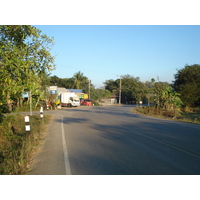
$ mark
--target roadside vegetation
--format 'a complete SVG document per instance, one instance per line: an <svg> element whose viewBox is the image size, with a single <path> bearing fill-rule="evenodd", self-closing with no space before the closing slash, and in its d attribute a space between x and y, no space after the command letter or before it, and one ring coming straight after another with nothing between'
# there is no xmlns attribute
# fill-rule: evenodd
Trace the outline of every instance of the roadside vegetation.
<svg viewBox="0 0 200 200"><path fill-rule="evenodd" d="M121 91L121 102L124 104L144 104L149 105L144 107L139 106L134 110L142 114L147 114L147 115L163 117L176 120L180 120L195 123L199 123L200 119L200 65L195 64L193 65L186 65L181 69L177 70L177 73L174 75L175 79L171 84L164 82L159 81L159 77L157 77L157 81L153 78L149 81L141 82L139 77L136 77L128 75L121 76L120 79L112 80L112 79L105 81L105 89L109 90L112 93L119 96L119 92Z"/></svg>
<svg viewBox="0 0 200 200"><path fill-rule="evenodd" d="M161 118L173 120L187 122L191 123L200 124L200 107L194 108L181 108L179 112L177 113L179 113L175 118L174 111L170 110L162 109L159 110L155 107L157 106L139 106L135 108L134 107L133 112L135 112L141 114L149 115L150 116L159 117Z"/></svg>
<svg viewBox="0 0 200 200"><path fill-rule="evenodd" d="M49 53L54 43L53 39L44 34L42 34L40 30L35 28L34 26L26 25L0 25L0 112L11 112L15 106L19 107L23 107L24 105L30 104L30 96L33 100L33 106L36 107L41 99L44 99L46 95L46 90L48 73L55 69L54 60L55 58ZM27 99L25 104L22 95L24 93L28 93Z"/></svg>
<svg viewBox="0 0 200 200"><path fill-rule="evenodd" d="M30 123L31 129L28 133L25 129L25 125L24 116L17 114L19 115L10 115L6 117L1 116L0 121L0 175L20 175L28 173L30 163L34 152L37 150L38 146L44 138L44 133L46 125L51 119L51 115L45 115L42 120L39 115L34 115L30 117Z"/></svg>

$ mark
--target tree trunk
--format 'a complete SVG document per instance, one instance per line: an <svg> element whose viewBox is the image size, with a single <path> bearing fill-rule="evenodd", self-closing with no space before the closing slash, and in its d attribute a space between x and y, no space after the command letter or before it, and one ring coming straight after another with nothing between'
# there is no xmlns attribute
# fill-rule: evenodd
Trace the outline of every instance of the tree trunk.
<svg viewBox="0 0 200 200"><path fill-rule="evenodd" d="M12 106L10 98L10 93L8 90L6 96L7 107L7 111L10 113L12 110Z"/></svg>
<svg viewBox="0 0 200 200"><path fill-rule="evenodd" d="M20 103L19 101L20 104L19 105L21 109L23 106L23 99L24 98L20 97Z"/></svg>
<svg viewBox="0 0 200 200"><path fill-rule="evenodd" d="M39 96L37 99L37 101L35 107L35 109L38 105L40 98Z"/></svg>
<svg viewBox="0 0 200 200"><path fill-rule="evenodd" d="M19 108L19 98L17 98L17 108Z"/></svg>
<svg viewBox="0 0 200 200"><path fill-rule="evenodd" d="M149 107L150 105L150 98L151 97L147 96L148 104Z"/></svg>

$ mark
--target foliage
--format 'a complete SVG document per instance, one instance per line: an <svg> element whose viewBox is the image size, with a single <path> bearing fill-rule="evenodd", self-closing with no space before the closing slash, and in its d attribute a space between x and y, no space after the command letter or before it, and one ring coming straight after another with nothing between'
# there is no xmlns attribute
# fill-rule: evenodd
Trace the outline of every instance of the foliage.
<svg viewBox="0 0 200 200"><path fill-rule="evenodd" d="M148 103L150 106L150 99L153 102L157 110L163 109L168 110L173 110L174 114L178 115L179 110L182 105L182 102L179 96L181 96L179 94L170 87L169 83L165 82L156 82L155 79L151 79L151 82L144 82L146 83L141 82L139 78L128 75L123 75L125 76L121 76L121 80L119 79L115 80L108 80L103 83L107 86L105 88L116 95L119 95L120 85L120 80L121 82L121 87L122 103L133 103L133 102L137 103L140 101L144 101L146 97L148 99Z"/></svg>
<svg viewBox="0 0 200 200"><path fill-rule="evenodd" d="M76 73L75 73L73 77L72 76L73 84L73 89L84 89L88 88L89 83L89 79L85 76L80 71Z"/></svg>
<svg viewBox="0 0 200 200"><path fill-rule="evenodd" d="M105 89L109 90L112 93L118 96L119 96L120 86L120 80L121 82L121 97L122 103L126 104L126 103L130 104L131 103L139 103L139 101L143 101L146 98L150 98L152 95L152 84L149 83L151 82L144 82L146 83L141 82L139 77L134 78L136 77L129 75L122 75L120 79L112 80L112 79L104 81L105 87Z"/></svg>
<svg viewBox="0 0 200 200"><path fill-rule="evenodd" d="M0 174L14 175L25 174L28 169L28 165L30 161L31 154L36 146L43 137L42 131L44 131L45 125L50 120L50 116L44 115L43 121L39 116L34 115L30 117L31 130L30 133L26 133L25 129L24 116L20 115L10 115L10 116L2 118L0 124Z"/></svg>
<svg viewBox="0 0 200 200"><path fill-rule="evenodd" d="M155 79L152 78L151 81L145 81L144 85L144 89L143 92L144 90L144 95L147 99L148 106L150 106L151 98L152 100L155 96L154 91L154 87Z"/></svg>
<svg viewBox="0 0 200 200"><path fill-rule="evenodd" d="M173 88L182 96L180 96L183 102L186 106L194 106L198 104L200 104L200 65L196 64L192 65L187 65L183 68L177 71L177 74L175 74L175 80L173 83Z"/></svg>
<svg viewBox="0 0 200 200"><path fill-rule="evenodd" d="M70 89L82 89L87 93L88 93L89 85L89 80L86 76L85 77L83 73L79 71L80 72L76 72L73 77L69 78L60 78L56 76L52 76L50 77L50 81L51 85L55 85L59 87L62 87ZM90 83L90 87L93 88L95 87Z"/></svg>
<svg viewBox="0 0 200 200"><path fill-rule="evenodd" d="M164 111L165 113L172 112L173 112L173 117L177 117L179 115L180 111L180 109L183 104L179 96L180 96L180 94L173 90L171 86L168 83L164 82L157 82L153 81L153 85L152 89L154 100L154 107L156 107L157 112L161 113L162 112Z"/></svg>
<svg viewBox="0 0 200 200"><path fill-rule="evenodd" d="M139 106L141 107L137 107L133 110L141 114L149 115L151 116L155 116L163 118L172 119L179 121L187 122L192 123L200 124L200 110L190 111L185 111L185 109L181 109L178 116L176 115L175 115L174 111L170 110L159 110L154 106L144 106L146 107Z"/></svg>
<svg viewBox="0 0 200 200"><path fill-rule="evenodd" d="M170 87L165 87L167 88L163 89L160 97L161 99L163 109L164 107L167 110L172 110L179 109L183 104L180 98L179 99L180 94L179 94Z"/></svg>
<svg viewBox="0 0 200 200"><path fill-rule="evenodd" d="M106 80L104 83L105 87L105 89L109 90L111 93L118 94L119 92L120 85L119 84L119 80L115 80L111 79L110 80Z"/></svg>
<svg viewBox="0 0 200 200"><path fill-rule="evenodd" d="M165 93L166 88L170 87L169 86L169 84L165 82L155 82L154 80L152 89L154 96L154 100L153 98L155 105L156 103L159 107L161 105L162 107L161 102L162 104L162 98L164 91Z"/></svg>
<svg viewBox="0 0 200 200"><path fill-rule="evenodd" d="M72 78L60 78L55 75L53 76L51 76L49 80L50 80L50 85L52 85L60 87L68 88L68 89L72 88L73 84L73 82Z"/></svg>
<svg viewBox="0 0 200 200"><path fill-rule="evenodd" d="M1 101L6 101L7 107L7 111L11 112L12 108L12 101L21 101L21 94L26 91L31 91L32 95L37 95L41 98L44 94L44 87L45 89L44 81L46 78L48 72L54 69L54 57L50 55L50 50L53 44L53 40L45 35L42 35L40 30L32 26L28 25L1 25L0 28L0 93L2 97Z"/></svg>
<svg viewBox="0 0 200 200"><path fill-rule="evenodd" d="M121 76L120 79L112 80L112 79L104 81L105 87L105 89L109 90L112 93L118 96L119 96L120 86L120 80L121 82L121 93L122 99L121 97L122 103L128 103L137 102L141 100L143 96L143 90L142 83L140 82L138 77L136 78L132 76L128 75L123 75L125 76Z"/></svg>
<svg viewBox="0 0 200 200"><path fill-rule="evenodd" d="M99 101L100 98L103 97L110 97L111 95L110 91L105 89L96 89L92 88L91 91L91 95L92 99Z"/></svg>

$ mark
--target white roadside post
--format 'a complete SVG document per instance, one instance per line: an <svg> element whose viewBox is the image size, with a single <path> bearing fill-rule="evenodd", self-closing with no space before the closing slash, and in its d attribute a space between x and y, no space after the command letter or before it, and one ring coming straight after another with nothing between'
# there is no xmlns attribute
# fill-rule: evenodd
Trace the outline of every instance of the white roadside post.
<svg viewBox="0 0 200 200"><path fill-rule="evenodd" d="M30 120L29 116L25 116L25 130L28 132L30 132Z"/></svg>
<svg viewBox="0 0 200 200"><path fill-rule="evenodd" d="M43 118L43 107L41 107L40 110L40 117Z"/></svg>

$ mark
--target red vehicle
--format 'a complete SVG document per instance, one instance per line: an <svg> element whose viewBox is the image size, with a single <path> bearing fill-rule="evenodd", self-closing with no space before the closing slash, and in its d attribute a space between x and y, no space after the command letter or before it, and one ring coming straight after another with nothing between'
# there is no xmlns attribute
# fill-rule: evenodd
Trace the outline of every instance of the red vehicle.
<svg viewBox="0 0 200 200"><path fill-rule="evenodd" d="M87 106L91 106L92 104L92 102L88 99L85 99L81 100L81 105Z"/></svg>

